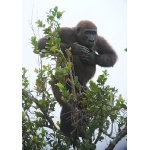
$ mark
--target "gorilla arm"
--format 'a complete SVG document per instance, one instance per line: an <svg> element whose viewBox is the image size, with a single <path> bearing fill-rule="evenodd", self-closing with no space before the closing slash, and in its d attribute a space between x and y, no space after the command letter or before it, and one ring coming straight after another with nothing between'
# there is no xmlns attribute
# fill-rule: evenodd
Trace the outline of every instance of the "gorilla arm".
<svg viewBox="0 0 150 150"><path fill-rule="evenodd" d="M72 55L76 55L85 54L89 53L89 49L84 46L81 45L76 42L78 41L76 41L74 33L75 33L74 28L62 27L59 32L59 36L61 40L60 45L60 47L65 56L66 56L66 54L65 50L71 47L71 51ZM44 38L39 39L38 44L38 48L39 50L46 49L46 47L45 47L47 42L48 42L49 39L45 38L47 37L42 37Z"/></svg>
<svg viewBox="0 0 150 150"><path fill-rule="evenodd" d="M44 37L38 40L38 49L41 50L46 49L46 46L45 48L47 41L48 43L48 39L45 37Z"/></svg>
<svg viewBox="0 0 150 150"><path fill-rule="evenodd" d="M59 36L61 40L60 45L61 49L65 55L65 50L71 47L71 51L72 55L79 55L83 53L84 54L85 54L89 53L89 49L84 46L79 44L78 42L77 44L78 39L76 39L76 28L74 28L62 27L59 32Z"/></svg>
<svg viewBox="0 0 150 150"><path fill-rule="evenodd" d="M93 49L97 51L99 55L96 55L95 59L96 63L97 64L103 67L113 67L117 60L117 58L118 58L116 53L106 40L102 37L100 36L99 35L96 43Z"/></svg>
<svg viewBox="0 0 150 150"><path fill-rule="evenodd" d="M106 40L102 37L98 36L96 43L92 49L91 52L86 55L83 55L85 54L79 56L83 63L85 63L89 65L94 65L96 64L101 66L102 67L111 67L116 63L117 59L117 55L116 53ZM97 55L95 52L95 51L98 53Z"/></svg>

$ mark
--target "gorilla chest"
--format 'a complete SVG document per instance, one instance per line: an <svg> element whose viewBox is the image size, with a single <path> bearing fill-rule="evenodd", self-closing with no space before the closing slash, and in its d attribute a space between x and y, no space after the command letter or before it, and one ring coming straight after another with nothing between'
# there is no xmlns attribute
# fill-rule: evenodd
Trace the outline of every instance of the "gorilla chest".
<svg viewBox="0 0 150 150"><path fill-rule="evenodd" d="M96 69L96 65L88 65L82 62L79 58L80 57L75 56L74 58L73 56L73 60L74 68L73 66L76 77L77 75L79 80L79 81L82 85L86 85L89 80L94 76Z"/></svg>

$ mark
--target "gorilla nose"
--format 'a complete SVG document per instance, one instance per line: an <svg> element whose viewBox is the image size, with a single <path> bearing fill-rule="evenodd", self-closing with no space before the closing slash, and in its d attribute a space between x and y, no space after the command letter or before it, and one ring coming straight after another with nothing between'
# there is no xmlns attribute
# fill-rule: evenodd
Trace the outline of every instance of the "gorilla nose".
<svg viewBox="0 0 150 150"><path fill-rule="evenodd" d="M89 42L93 43L94 41L94 39L90 39Z"/></svg>

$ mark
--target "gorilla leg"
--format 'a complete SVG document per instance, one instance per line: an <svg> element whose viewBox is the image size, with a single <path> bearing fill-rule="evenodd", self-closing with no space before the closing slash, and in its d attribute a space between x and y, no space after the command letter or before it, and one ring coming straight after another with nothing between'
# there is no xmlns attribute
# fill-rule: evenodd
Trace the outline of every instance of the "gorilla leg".
<svg viewBox="0 0 150 150"><path fill-rule="evenodd" d="M76 145L77 140L79 136L78 135L77 130L72 124L72 120L71 115L72 115L71 111L72 110L67 107L62 107L62 109L60 117L60 129L64 134L64 135L69 137L71 141L71 145L72 143L74 148Z"/></svg>
<svg viewBox="0 0 150 150"><path fill-rule="evenodd" d="M60 118L60 129L66 136L70 137L70 134L73 129L72 125L71 124L71 110L70 109L66 107L62 107Z"/></svg>

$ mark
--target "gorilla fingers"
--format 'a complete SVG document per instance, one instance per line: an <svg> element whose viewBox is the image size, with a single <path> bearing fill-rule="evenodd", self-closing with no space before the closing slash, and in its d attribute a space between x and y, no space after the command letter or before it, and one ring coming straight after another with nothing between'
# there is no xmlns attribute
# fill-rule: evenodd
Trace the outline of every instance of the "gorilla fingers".
<svg viewBox="0 0 150 150"><path fill-rule="evenodd" d="M92 49L88 49L88 48L77 43L74 43L74 48L72 52L73 55L78 55L78 56L82 62L88 65L95 65L96 64L95 57L96 54L95 53Z"/></svg>
<svg viewBox="0 0 150 150"><path fill-rule="evenodd" d="M95 52L93 52L89 53L85 54L87 55L83 54L79 55L80 60L84 63L88 65L95 65L96 63L96 56Z"/></svg>
<svg viewBox="0 0 150 150"><path fill-rule="evenodd" d="M77 55L80 56L82 54L88 54L89 53L89 49L88 48L84 46L79 44L76 42L77 43L73 43L73 48L72 53L73 55Z"/></svg>

